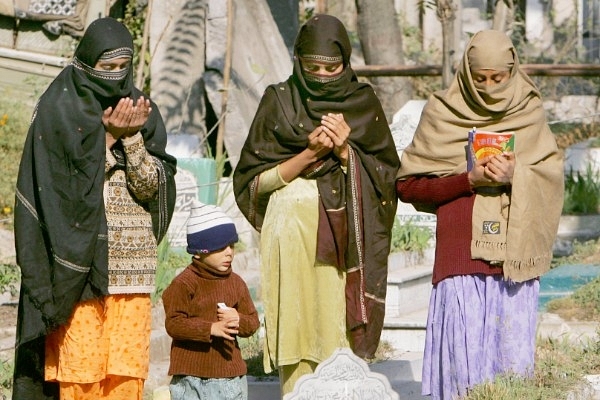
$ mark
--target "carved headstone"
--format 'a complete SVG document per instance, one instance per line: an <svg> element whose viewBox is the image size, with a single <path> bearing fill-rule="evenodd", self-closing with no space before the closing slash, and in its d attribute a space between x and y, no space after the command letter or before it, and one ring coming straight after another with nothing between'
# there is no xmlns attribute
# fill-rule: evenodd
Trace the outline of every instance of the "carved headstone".
<svg viewBox="0 0 600 400"><path fill-rule="evenodd" d="M426 104L426 100L410 100L393 116L393 121L390 127L397 151L400 157L405 149L411 142L420 119L423 108ZM411 204L398 202L397 217L402 223L411 222L417 225L429 227L434 233L436 226L436 215L417 211Z"/></svg>
<svg viewBox="0 0 600 400"><path fill-rule="evenodd" d="M348 348L339 348L326 360L318 365L314 373L302 376L295 384L294 391L285 395L283 400L399 400L399 395L392 389L386 376L379 373L371 372L367 363L356 355Z"/></svg>

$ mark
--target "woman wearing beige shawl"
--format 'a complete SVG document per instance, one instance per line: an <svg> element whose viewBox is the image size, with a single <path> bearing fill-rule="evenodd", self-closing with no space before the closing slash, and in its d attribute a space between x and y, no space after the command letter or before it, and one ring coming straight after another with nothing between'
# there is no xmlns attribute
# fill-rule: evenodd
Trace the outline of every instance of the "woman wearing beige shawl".
<svg viewBox="0 0 600 400"><path fill-rule="evenodd" d="M466 393L468 388L504 372L527 374L533 372L539 282L537 278L549 269L553 244L562 207L563 191L563 160L546 120L539 91L519 66L519 60L511 40L503 32L487 30L476 33L467 46L456 76L448 89L434 93L427 102L412 142L403 153L396 188L400 201L414 204L418 209L435 213L437 217L436 244L432 292L429 310L423 371L423 394L438 399L450 399ZM467 171L467 132L473 128L498 132L514 132L515 151L477 160L472 169Z"/></svg>

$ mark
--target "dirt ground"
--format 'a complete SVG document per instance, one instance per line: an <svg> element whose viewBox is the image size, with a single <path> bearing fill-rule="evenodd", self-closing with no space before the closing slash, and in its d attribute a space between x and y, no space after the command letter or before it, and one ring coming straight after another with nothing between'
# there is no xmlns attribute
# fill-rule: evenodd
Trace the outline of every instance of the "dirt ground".
<svg viewBox="0 0 600 400"><path fill-rule="evenodd" d="M18 310L17 304L0 304L0 321L2 321L2 327L16 326L17 308Z"/></svg>

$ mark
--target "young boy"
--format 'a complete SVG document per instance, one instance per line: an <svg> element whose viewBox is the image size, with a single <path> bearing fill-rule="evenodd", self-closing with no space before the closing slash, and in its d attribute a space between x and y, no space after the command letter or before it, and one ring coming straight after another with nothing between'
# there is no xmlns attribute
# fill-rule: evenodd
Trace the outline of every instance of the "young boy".
<svg viewBox="0 0 600 400"><path fill-rule="evenodd" d="M233 272L231 267L234 255L234 244L239 240L233 221L217 207L196 202L192 206L187 228L187 252L193 255L191 264L173 280L162 295L166 316L166 329L172 340L169 374L173 376L170 386L171 400L228 400L232 399L246 400L248 396L246 376L247 366L242 358L236 336L250 337L259 327L258 315L246 284L240 276Z"/></svg>

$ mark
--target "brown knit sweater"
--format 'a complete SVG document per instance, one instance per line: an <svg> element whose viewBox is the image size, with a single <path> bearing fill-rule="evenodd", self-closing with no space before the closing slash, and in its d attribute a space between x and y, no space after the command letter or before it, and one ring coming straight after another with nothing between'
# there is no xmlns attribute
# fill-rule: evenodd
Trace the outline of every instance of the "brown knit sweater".
<svg viewBox="0 0 600 400"><path fill-rule="evenodd" d="M169 375L188 375L203 378L221 378L241 376L247 374L247 367L243 359L237 342L218 337L211 337L211 324L217 321L217 303L221 302L236 309L240 317L238 337L250 337L259 327L258 315L246 284L240 276L232 272L226 276L213 275L197 261L193 259L193 263L177 276L167 288L162 295L166 316L165 326L168 334L173 338L170 362Z"/></svg>
<svg viewBox="0 0 600 400"><path fill-rule="evenodd" d="M470 186L466 172L461 174L447 177L411 177L405 180L397 180L396 189L400 200L406 203L424 204L436 207L437 224L436 229L436 244L434 266L432 279L433 285L450 276L480 274L488 275L497 274L502 274L502 267L492 267L487 261L471 258L472 212L475 196Z"/></svg>

